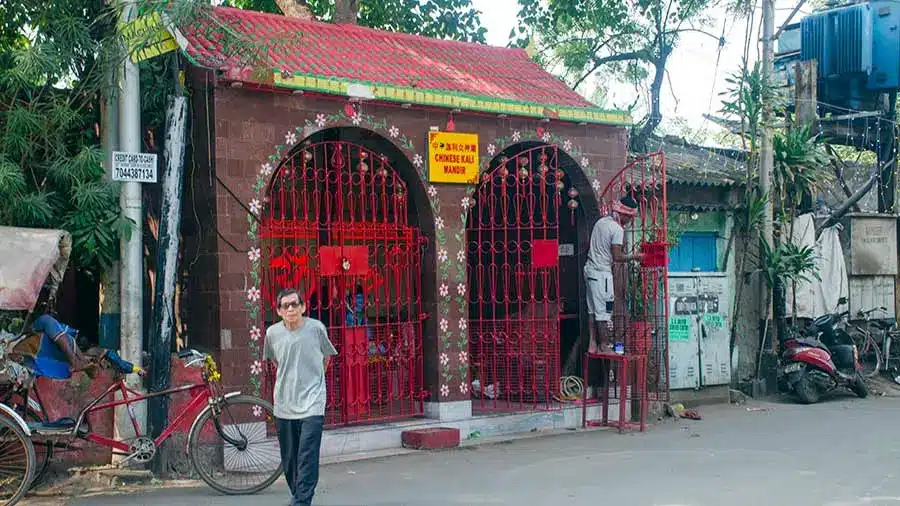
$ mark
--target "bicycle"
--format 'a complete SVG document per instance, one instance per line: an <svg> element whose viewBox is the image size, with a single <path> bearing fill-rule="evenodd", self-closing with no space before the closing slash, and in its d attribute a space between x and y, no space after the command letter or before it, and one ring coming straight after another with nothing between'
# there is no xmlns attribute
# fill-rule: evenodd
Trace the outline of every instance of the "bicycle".
<svg viewBox="0 0 900 506"><path fill-rule="evenodd" d="M34 479L39 466L33 447L36 441L54 449L67 447L76 440L86 441L112 449L113 454L126 457L118 465L149 462L163 443L186 421L193 420L187 439L187 451L192 466L201 479L214 490L227 495L254 494L271 486L283 474L272 405L265 400L238 392L221 393L221 376L212 356L190 349L178 353L186 366L201 368L202 382L146 394L134 391L125 384L125 375L142 372L116 364L117 379L99 396L86 405L75 419L65 418L52 422L26 422L16 409L0 403L0 429L0 443L9 441L13 447L0 444L0 474L5 476L3 463L13 454L25 456L25 468L15 474L19 486L7 493L7 486L0 488L0 505L11 506L20 500ZM154 439L142 434L133 409L134 404L151 398L189 391L193 396L185 409ZM89 421L90 415L125 405L136 437L119 440L92 432ZM23 403L17 406L19 411L36 403L45 412L37 388L30 388L24 394ZM259 449L258 462L249 450L251 446ZM104 401L118 392L122 400ZM242 480L243 486L236 486L227 479Z"/></svg>
<svg viewBox="0 0 900 506"><path fill-rule="evenodd" d="M852 335L858 350L859 360L863 368L861 372L865 377L870 378L878 374L882 369L884 362L882 346L890 347L890 339L896 325L894 321L887 319L875 319L871 317L876 311L888 312L886 307L877 307L864 311L858 311L857 316L863 320L865 329L853 323L853 327L860 333ZM882 344L878 343L871 329L881 332Z"/></svg>

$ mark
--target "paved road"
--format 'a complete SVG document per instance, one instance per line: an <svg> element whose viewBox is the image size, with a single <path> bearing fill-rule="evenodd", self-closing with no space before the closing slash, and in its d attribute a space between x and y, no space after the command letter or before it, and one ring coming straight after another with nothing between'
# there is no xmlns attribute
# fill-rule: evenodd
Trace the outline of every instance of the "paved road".
<svg viewBox="0 0 900 506"><path fill-rule="evenodd" d="M334 465L323 468L317 506L591 505L614 504L641 506L757 506L762 505L819 506L900 505L900 398L876 398L864 400L842 397L812 407L783 403L702 408L703 421L665 422L645 434L621 435L609 432L574 433L440 453L410 455L375 461ZM179 506L229 505L280 506L286 504L286 489L280 484L253 499L221 497L206 489L168 490L127 497L92 497L70 500L71 506L140 505ZM769 411L750 411L757 406L765 406Z"/></svg>

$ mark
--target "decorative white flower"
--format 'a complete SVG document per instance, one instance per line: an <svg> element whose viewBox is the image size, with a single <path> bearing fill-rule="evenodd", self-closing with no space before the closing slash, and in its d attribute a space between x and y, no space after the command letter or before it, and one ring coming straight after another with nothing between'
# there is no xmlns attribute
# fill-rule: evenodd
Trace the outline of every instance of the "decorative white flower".
<svg viewBox="0 0 900 506"><path fill-rule="evenodd" d="M448 385L444 384L440 387L440 392L442 397L446 397L449 396L450 391Z"/></svg>
<svg viewBox="0 0 900 506"><path fill-rule="evenodd" d="M250 212L257 215L260 213L261 209L261 204L260 200L255 198L250 201L248 208L249 207Z"/></svg>
<svg viewBox="0 0 900 506"><path fill-rule="evenodd" d="M449 363L449 356L445 353L441 353L440 358L440 364L443 366L447 366Z"/></svg>
<svg viewBox="0 0 900 506"><path fill-rule="evenodd" d="M260 172L262 175L267 176L271 175L274 170L273 166L269 163L266 163L261 165Z"/></svg>
<svg viewBox="0 0 900 506"><path fill-rule="evenodd" d="M293 131L289 131L285 136L285 142L287 146L292 146L297 142L297 138L295 133Z"/></svg>
<svg viewBox="0 0 900 506"><path fill-rule="evenodd" d="M261 294L260 289L256 287L252 287L247 290L247 297L250 302L256 302L260 300Z"/></svg>
<svg viewBox="0 0 900 506"><path fill-rule="evenodd" d="M461 204L464 209L468 208L470 206L471 200L468 196L467 197L463 197L461 200Z"/></svg>
<svg viewBox="0 0 900 506"><path fill-rule="evenodd" d="M490 156L494 156L494 155L496 152L496 146L493 144L489 144L487 148L487 151Z"/></svg>
<svg viewBox="0 0 900 506"><path fill-rule="evenodd" d="M357 126L361 124L362 118L360 114L356 113L351 117L351 121L353 125Z"/></svg>
<svg viewBox="0 0 900 506"><path fill-rule="evenodd" d="M439 326L442 332L446 332L449 327L449 324L446 319L442 318L439 323Z"/></svg>
<svg viewBox="0 0 900 506"><path fill-rule="evenodd" d="M580 161L582 167L587 167L589 164L589 159L586 157L582 157Z"/></svg>
<svg viewBox="0 0 900 506"><path fill-rule="evenodd" d="M421 167L423 163L423 159L420 154L415 154L413 158L413 163L416 168Z"/></svg>
<svg viewBox="0 0 900 506"><path fill-rule="evenodd" d="M467 329L467 321L465 318L461 318L458 324L460 332L461 331L466 331ZM464 361L462 359L461 357L461 361Z"/></svg>
<svg viewBox="0 0 900 506"><path fill-rule="evenodd" d="M468 394L468 390L469 386L468 386L467 382L463 381L464 382L460 383L459 390L461 394L466 395Z"/></svg>
<svg viewBox="0 0 900 506"><path fill-rule="evenodd" d="M513 142L519 142L521 138L521 135L519 131L514 131L513 135L512 133L512 138Z"/></svg>
<svg viewBox="0 0 900 506"><path fill-rule="evenodd" d="M427 193L430 198L433 198L437 196L438 192L435 186L430 184L427 190Z"/></svg>
<svg viewBox="0 0 900 506"><path fill-rule="evenodd" d="M550 142L551 138L549 132L545 132L542 136L541 138L543 142Z"/></svg>
<svg viewBox="0 0 900 506"><path fill-rule="evenodd" d="M457 285L457 289L458 295L463 296L467 293L466 286L465 284L461 283Z"/></svg>
<svg viewBox="0 0 900 506"><path fill-rule="evenodd" d="M438 260L441 262L446 262L448 258L448 254L446 250L441 248L438 252Z"/></svg>
<svg viewBox="0 0 900 506"><path fill-rule="evenodd" d="M256 405L252 408L253 416L258 418L262 416L262 407L258 405Z"/></svg>
<svg viewBox="0 0 900 506"><path fill-rule="evenodd" d="M326 123L326 118L325 114L321 113L318 113L316 117L316 125L320 128L324 127Z"/></svg>
<svg viewBox="0 0 900 506"><path fill-rule="evenodd" d="M591 184L592 188L596 191L600 191L601 189L601 184L599 180L595 179L591 181Z"/></svg>
<svg viewBox="0 0 900 506"><path fill-rule="evenodd" d="M567 139L564 143L563 146L565 151L571 151L573 146L572 142L571 141Z"/></svg>
<svg viewBox="0 0 900 506"><path fill-rule="evenodd" d="M466 258L466 254L464 250L463 252L462 250L457 253L457 259L459 263L465 262Z"/></svg>
<svg viewBox="0 0 900 506"><path fill-rule="evenodd" d="M254 326L252 326L249 333L250 337L251 340L255 342L259 340L261 336L261 331L258 327Z"/></svg>
<svg viewBox="0 0 900 506"><path fill-rule="evenodd" d="M258 262L261 256L261 252L260 248L254 247L248 251L248 257L250 262Z"/></svg>
<svg viewBox="0 0 900 506"><path fill-rule="evenodd" d="M445 284L441 284L439 288L439 293L441 297L445 297L449 294L449 289L447 285Z"/></svg>
<svg viewBox="0 0 900 506"><path fill-rule="evenodd" d="M400 132L398 127L394 126L391 126L388 133L389 133L390 137L394 138L398 137Z"/></svg>
<svg viewBox="0 0 900 506"><path fill-rule="evenodd" d="M260 375L262 372L262 365L260 361L256 360L251 364L250 371L251 375L256 376Z"/></svg>
<svg viewBox="0 0 900 506"><path fill-rule="evenodd" d="M444 226L444 222L442 217L439 217L435 218L435 226L437 230L442 230Z"/></svg>

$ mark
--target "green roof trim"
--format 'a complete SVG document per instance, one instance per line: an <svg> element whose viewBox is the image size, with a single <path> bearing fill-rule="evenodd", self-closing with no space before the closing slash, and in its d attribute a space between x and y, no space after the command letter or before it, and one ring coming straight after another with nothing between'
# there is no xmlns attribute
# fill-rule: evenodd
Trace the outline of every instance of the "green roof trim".
<svg viewBox="0 0 900 506"><path fill-rule="evenodd" d="M367 81L325 77L312 74L282 72L279 68L274 70L274 87L279 88L292 89L338 95L347 95L349 85L361 85L370 87L376 100L399 103L406 103L446 108L526 117L555 119L579 123L602 124L616 126L631 126L633 122L631 117L627 112L584 107L559 106L482 96L475 96L457 92L413 88Z"/></svg>

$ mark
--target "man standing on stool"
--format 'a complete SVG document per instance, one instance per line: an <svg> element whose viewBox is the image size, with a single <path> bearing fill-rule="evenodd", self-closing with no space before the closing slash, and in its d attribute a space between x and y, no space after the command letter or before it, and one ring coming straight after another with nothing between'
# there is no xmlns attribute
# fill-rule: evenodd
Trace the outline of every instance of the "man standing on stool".
<svg viewBox="0 0 900 506"><path fill-rule="evenodd" d="M638 210L638 204L630 195L626 195L612 204L612 213L595 222L591 235L588 255L584 270L586 285L587 306L589 318L590 353L611 352L613 347L611 340L612 328L612 315L615 297L614 280L612 267L614 263L623 263L641 258L642 254L626 255L624 251L624 228L633 220ZM594 387L599 386L598 375L601 380L606 368L593 368L598 374L591 374L588 390L588 397L594 397Z"/></svg>
<svg viewBox="0 0 900 506"><path fill-rule="evenodd" d="M296 289L284 289L276 297L277 313L283 320L267 328L264 358L277 362L277 372L274 390L274 409L277 433L285 476L292 495L291 506L310 506L318 483L320 450L323 430L326 399L325 372L328 368L332 356L338 354L327 336L326 326L318 320L304 317L306 306L305 301Z"/></svg>

